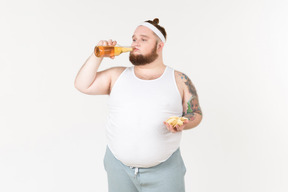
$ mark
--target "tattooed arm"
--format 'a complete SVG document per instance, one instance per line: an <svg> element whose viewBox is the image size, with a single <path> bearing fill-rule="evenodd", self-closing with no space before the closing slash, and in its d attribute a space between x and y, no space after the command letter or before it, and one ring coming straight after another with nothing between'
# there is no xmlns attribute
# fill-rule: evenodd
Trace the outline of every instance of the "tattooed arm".
<svg viewBox="0 0 288 192"><path fill-rule="evenodd" d="M175 72L175 77L178 89L181 95L182 99L183 108L183 112L182 116L187 118L188 120L184 121L182 126L176 125L175 127L171 125L165 121L164 123L169 131L174 132L172 133L178 132L196 127L201 121L202 119L202 112L200 107L199 102L198 96L195 88L190 79L184 74L180 72L176 71Z"/></svg>
<svg viewBox="0 0 288 192"><path fill-rule="evenodd" d="M184 127L178 127L178 131L185 129L190 129L195 127L201 122L202 118L202 112L199 103L199 99L195 88L188 76L187 77L184 73L178 72L175 73L176 77L176 81L178 85L180 92L182 91L181 96L182 94L183 114L182 116L188 118L188 121L184 123Z"/></svg>

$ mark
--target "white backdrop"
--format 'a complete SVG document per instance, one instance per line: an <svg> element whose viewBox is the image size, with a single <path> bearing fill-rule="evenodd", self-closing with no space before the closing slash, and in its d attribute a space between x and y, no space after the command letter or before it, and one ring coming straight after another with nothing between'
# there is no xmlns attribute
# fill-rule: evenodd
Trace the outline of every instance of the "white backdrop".
<svg viewBox="0 0 288 192"><path fill-rule="evenodd" d="M113 38L123 45L130 45L132 33L137 25L143 21L157 17L168 33L168 40L164 50L165 64L183 72L189 76L197 88L204 116L202 123L196 128L185 132L181 143L182 153L187 168L186 181L187 192L255 192L288 191L288 152L287 148L288 124L287 116L288 112L288 64L287 60L288 46L288 4L286 0L214 0L198 1L194 0L164 1L146 1L46 0L36 0L16 1L1 0L0 7L0 90L0 192L52 192L107 191L106 174L103 167L103 159L106 143L104 125L107 113L107 96L90 96L82 94L74 88L74 77L99 40ZM112 60L106 59L102 64L101 69L119 65L130 66L127 53Z"/></svg>

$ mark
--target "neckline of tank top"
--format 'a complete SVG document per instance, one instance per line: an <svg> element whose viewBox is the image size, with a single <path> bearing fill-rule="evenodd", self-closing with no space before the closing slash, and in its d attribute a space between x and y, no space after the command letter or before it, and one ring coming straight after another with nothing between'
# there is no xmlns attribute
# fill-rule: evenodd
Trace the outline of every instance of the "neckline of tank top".
<svg viewBox="0 0 288 192"><path fill-rule="evenodd" d="M140 81L149 82L151 82L159 80L163 78L163 77L166 73L168 69L168 66L166 66L164 71L161 76L155 79L148 80L142 79L136 76L134 69L134 66L132 66L132 73L135 78Z"/></svg>

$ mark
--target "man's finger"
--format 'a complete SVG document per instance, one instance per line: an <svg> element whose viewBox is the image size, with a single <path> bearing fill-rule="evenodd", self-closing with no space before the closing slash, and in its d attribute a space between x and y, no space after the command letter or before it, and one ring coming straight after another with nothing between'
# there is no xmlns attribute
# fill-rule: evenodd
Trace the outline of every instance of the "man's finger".
<svg viewBox="0 0 288 192"><path fill-rule="evenodd" d="M97 46L102 46L104 41L102 40L98 42Z"/></svg>
<svg viewBox="0 0 288 192"><path fill-rule="evenodd" d="M111 46L113 45L111 44L113 44L111 39L108 40L108 45Z"/></svg>

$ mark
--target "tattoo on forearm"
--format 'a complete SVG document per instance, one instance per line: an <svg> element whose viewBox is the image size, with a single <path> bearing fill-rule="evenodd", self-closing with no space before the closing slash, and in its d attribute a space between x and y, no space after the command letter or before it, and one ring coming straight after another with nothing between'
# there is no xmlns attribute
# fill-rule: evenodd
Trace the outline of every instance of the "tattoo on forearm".
<svg viewBox="0 0 288 192"><path fill-rule="evenodd" d="M196 90L190 79L184 74L180 74L182 79L185 81L186 86L187 86L189 91L192 96L191 97L187 103L187 108L186 112L183 112L183 116L186 115L184 116L190 119L188 120L192 120L195 119L195 113L202 115L202 112L199 104L198 97Z"/></svg>
<svg viewBox="0 0 288 192"><path fill-rule="evenodd" d="M188 118L189 121L193 121L195 118L195 114L194 113L190 113L188 114L183 112L183 115L181 116Z"/></svg>

